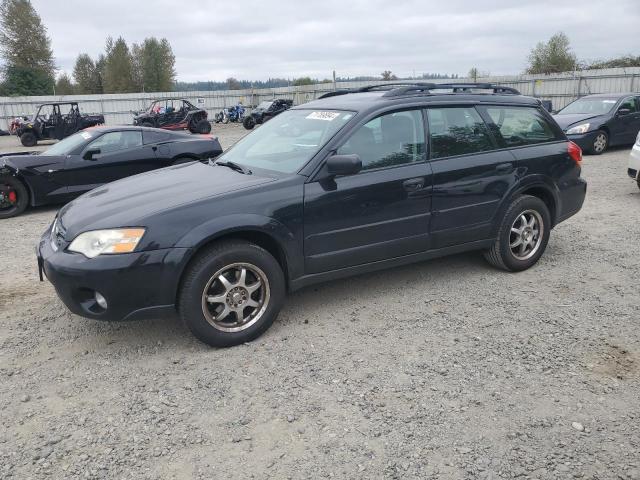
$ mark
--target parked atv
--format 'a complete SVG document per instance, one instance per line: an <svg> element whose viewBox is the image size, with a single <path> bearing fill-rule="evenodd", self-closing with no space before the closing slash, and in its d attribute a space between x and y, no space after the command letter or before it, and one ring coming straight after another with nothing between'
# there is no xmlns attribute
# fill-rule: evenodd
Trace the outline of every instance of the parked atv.
<svg viewBox="0 0 640 480"><path fill-rule="evenodd" d="M161 128L169 130L179 130L188 129L191 133L208 134L211 130L211 125L207 118L207 112L203 109L197 108L186 99L174 98L167 98L154 101L148 109L142 112L134 112L133 125Z"/></svg>
<svg viewBox="0 0 640 480"><path fill-rule="evenodd" d="M11 126L13 131L20 139L23 146L30 147L35 146L39 140L55 139L60 140L86 128L104 123L104 115L91 115L81 114L77 102L54 102L40 105L31 120L25 121L14 120ZM67 106L71 108L64 115L61 111L65 111Z"/></svg>
<svg viewBox="0 0 640 480"><path fill-rule="evenodd" d="M293 100L287 99L277 99L269 101L263 101L253 110L249 116L245 117L243 124L245 128L250 130L257 124L261 124L292 107L293 103Z"/></svg>
<svg viewBox="0 0 640 480"><path fill-rule="evenodd" d="M238 122L242 123L244 119L245 109L243 105L240 102L238 105L223 109L223 110L216 114L215 119L216 123L221 123L226 124L230 122Z"/></svg>

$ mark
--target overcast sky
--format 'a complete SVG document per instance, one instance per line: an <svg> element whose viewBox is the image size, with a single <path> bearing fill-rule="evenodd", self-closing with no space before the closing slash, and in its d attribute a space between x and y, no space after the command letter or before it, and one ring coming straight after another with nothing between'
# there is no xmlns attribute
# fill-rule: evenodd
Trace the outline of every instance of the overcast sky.
<svg viewBox="0 0 640 480"><path fill-rule="evenodd" d="M640 0L582 0L578 2L562 0L441 0L435 1L403 0L279 0L237 0L231 1L191 0L31 0L49 31L58 67L71 73L76 56L84 51L95 57L103 51L105 38L123 36L128 43L139 42L148 36L167 37L175 52L178 81L223 80L231 76L242 79L290 78L304 76L328 78L334 68L339 76L376 75L387 68L400 76L432 72L466 74L472 66L495 75L522 73L528 53L535 44L559 31L567 33L578 59L601 59L631 53L640 55Z"/></svg>

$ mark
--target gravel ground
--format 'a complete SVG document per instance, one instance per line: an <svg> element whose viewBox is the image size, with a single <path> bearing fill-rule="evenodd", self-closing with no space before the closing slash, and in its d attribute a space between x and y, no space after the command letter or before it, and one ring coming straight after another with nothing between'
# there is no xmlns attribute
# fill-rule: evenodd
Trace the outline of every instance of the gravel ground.
<svg viewBox="0 0 640 480"><path fill-rule="evenodd" d="M0 224L0 333L0 478L106 478L129 479L291 478L594 479L640 479L640 346L638 293L640 260L635 247L640 234L640 191L626 176L627 148L584 159L589 190L584 210L554 230L547 251L536 268L515 275L491 269L478 253L470 253L317 286L292 294L275 325L256 342L220 351L197 342L177 320L106 324L68 314L49 283L38 283L33 247L57 209L41 208ZM214 127L225 148L245 133L241 126ZM9 150L12 139L3 139L2 149Z"/></svg>

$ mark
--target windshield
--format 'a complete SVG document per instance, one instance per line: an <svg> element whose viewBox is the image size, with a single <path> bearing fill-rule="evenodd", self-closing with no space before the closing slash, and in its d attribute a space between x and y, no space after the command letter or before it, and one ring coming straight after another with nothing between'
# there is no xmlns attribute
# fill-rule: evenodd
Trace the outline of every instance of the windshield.
<svg viewBox="0 0 640 480"><path fill-rule="evenodd" d="M271 106L273 102L271 101L262 101L257 107L257 109L267 109Z"/></svg>
<svg viewBox="0 0 640 480"><path fill-rule="evenodd" d="M70 136L56 143L40 154L44 156L67 155L82 145L95 136L90 132L85 130Z"/></svg>
<svg viewBox="0 0 640 480"><path fill-rule="evenodd" d="M585 114L600 115L608 113L613 107L617 103L617 99L603 98L583 98L577 100L558 112L558 114Z"/></svg>
<svg viewBox="0 0 640 480"><path fill-rule="evenodd" d="M283 173L291 173L296 172L306 164L355 114L350 112L325 110L321 111L309 110L288 110L270 120L253 132L242 139L218 159L222 161L232 161L244 166L277 171Z"/></svg>

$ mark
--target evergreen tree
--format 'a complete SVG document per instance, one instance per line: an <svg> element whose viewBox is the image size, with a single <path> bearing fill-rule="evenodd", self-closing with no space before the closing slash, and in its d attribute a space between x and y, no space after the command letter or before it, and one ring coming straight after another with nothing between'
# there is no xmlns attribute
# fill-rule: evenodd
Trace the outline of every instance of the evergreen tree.
<svg viewBox="0 0 640 480"><path fill-rule="evenodd" d="M45 27L29 0L3 0L0 6L0 54L4 61L3 73L4 77L4 91L11 95L40 95L53 93L55 64L49 38Z"/></svg>
<svg viewBox="0 0 640 480"><path fill-rule="evenodd" d="M78 56L75 63L73 74L76 84L76 89L78 94L87 94L102 93L100 73L97 65L88 54L84 53Z"/></svg>
<svg viewBox="0 0 640 480"><path fill-rule="evenodd" d="M55 85L55 91L56 95L71 95L75 93L75 88L69 75L64 71L58 78Z"/></svg>
<svg viewBox="0 0 640 480"><path fill-rule="evenodd" d="M105 93L126 93L135 91L135 87L133 75L133 69L132 58L128 46L123 38L119 37L115 42L109 37L107 40L104 65L103 88Z"/></svg>

